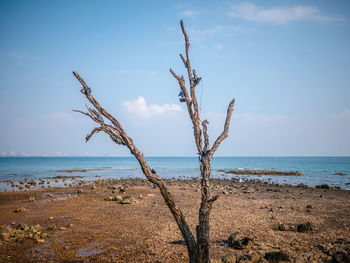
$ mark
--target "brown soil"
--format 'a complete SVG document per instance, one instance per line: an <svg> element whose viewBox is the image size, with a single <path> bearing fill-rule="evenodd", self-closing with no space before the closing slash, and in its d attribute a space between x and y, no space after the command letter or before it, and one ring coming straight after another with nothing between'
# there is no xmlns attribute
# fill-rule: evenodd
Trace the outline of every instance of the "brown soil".
<svg viewBox="0 0 350 263"><path fill-rule="evenodd" d="M181 262L188 260L186 247L178 241L183 239L158 189L153 189L153 185L141 179L129 179L127 180L99 180L79 188L54 188L15 192L0 192L0 224L15 229L18 223L26 224L30 226L39 224L48 236L37 239L27 228L25 236L20 230L13 230L11 236L0 242L0 262ZM211 217L211 254L212 262L280 262L277 257L283 258L282 254L292 262L348 262L350 250L350 191L282 186L256 182L246 182L240 183L229 180L212 180L214 191L225 193L215 202ZM195 229L201 192L197 189L198 181L184 181L174 180L167 183L183 210L191 229ZM106 197L118 195L119 186L126 188L126 194L136 198L136 203L123 205L115 201L104 201ZM242 249L227 247L227 240L231 233L237 232L236 239L250 238L249 246ZM297 224L309 222L314 226L312 230L305 232L298 232ZM15 213L14 209L24 206L25 212Z"/></svg>

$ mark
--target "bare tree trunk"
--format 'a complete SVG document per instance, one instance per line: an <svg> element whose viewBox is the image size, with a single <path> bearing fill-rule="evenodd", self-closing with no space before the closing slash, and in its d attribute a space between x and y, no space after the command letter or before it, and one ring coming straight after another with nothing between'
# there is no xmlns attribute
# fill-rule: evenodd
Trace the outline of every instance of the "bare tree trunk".
<svg viewBox="0 0 350 263"><path fill-rule="evenodd" d="M186 100L185 100L188 112L193 125L195 142L201 162L200 168L201 172L201 203L199 211L198 224L196 228L197 243L190 229L182 212L176 203L175 199L168 189L164 181L150 168L145 159L142 152L138 150L119 122L97 102L91 93L91 89L86 84L84 80L80 77L78 73L73 72L74 76L79 80L83 87L81 91L91 103L94 107L94 109L87 106L88 113L78 110L72 110L81 113L89 117L99 125L90 132L86 137L86 142L96 133L102 131L109 135L112 141L118 144L126 146L138 161L144 174L149 181L157 185L182 234L187 247L190 263L210 263L210 257L209 251L210 245L209 235L210 231L209 218L213 203L218 199L218 195L211 198L209 181L211 173L211 167L210 162L215 152L221 143L228 135L229 127L235 99L231 101L227 110L227 114L223 132L216 140L212 148L209 147L209 138L207 132L207 127L208 121L204 120L200 128L200 115L197 102L195 89L200 79L197 75L195 70L191 68L189 57L189 41L182 20L181 21L181 26L185 39L186 59L181 53L180 56L187 70L190 89L190 94L186 88L184 76L178 76L171 68L170 71L177 80ZM110 123L104 121L102 117L103 115Z"/></svg>
<svg viewBox="0 0 350 263"><path fill-rule="evenodd" d="M210 248L209 239L209 232L210 228L209 223L209 219L211 207L209 200L210 196L210 189L209 180L211 171L210 160L205 156L203 156L201 162L201 173L202 177L201 182L201 203L199 213L199 222L197 228L197 241L199 260L197 260L201 263L210 263L209 246Z"/></svg>

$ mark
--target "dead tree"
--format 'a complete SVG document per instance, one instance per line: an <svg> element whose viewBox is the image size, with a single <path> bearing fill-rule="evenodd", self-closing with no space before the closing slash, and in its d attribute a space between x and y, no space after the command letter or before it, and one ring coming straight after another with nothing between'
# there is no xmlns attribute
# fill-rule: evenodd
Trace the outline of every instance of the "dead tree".
<svg viewBox="0 0 350 263"><path fill-rule="evenodd" d="M195 70L191 68L189 57L189 40L181 19L181 27L185 40L185 45L186 59L181 53L180 56L187 70L190 94L186 87L184 77L178 75L170 68L171 74L176 78L184 95L188 112L193 125L195 142L200 160L201 182L201 203L199 211L199 215L198 224L196 228L196 240L194 237L181 210L178 206L174 197L171 193L163 180L155 173L151 169L147 163L142 152L135 146L133 141L127 134L120 123L108 112L99 104L91 93L91 89L87 86L84 80L80 77L78 73L73 72L74 76L79 80L83 87L81 91L95 108L87 107L87 112L76 110L72 110L81 113L91 118L98 126L91 131L86 137L86 142L96 133L102 131L109 135L112 141L118 144L126 146L138 161L144 174L148 180L154 184L158 185L160 191L178 226L185 241L188 251L190 263L210 263L209 246L209 217L213 204L219 197L218 195L211 197L209 181L211 173L211 167L210 162L215 152L221 143L228 135L231 117L235 100L233 99L228 106L226 119L223 131L210 149L209 138L207 132L207 125L210 123L206 120L201 122L196 94L196 87L199 81L198 77ZM104 117L110 122L105 122L103 118Z"/></svg>

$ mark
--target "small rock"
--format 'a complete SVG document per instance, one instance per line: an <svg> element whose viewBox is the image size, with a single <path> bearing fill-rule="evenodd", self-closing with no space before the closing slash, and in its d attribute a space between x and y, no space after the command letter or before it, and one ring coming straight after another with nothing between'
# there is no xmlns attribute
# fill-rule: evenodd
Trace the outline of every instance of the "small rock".
<svg viewBox="0 0 350 263"><path fill-rule="evenodd" d="M337 175L341 175L344 176L348 174L342 172L338 172L334 174Z"/></svg>
<svg viewBox="0 0 350 263"><path fill-rule="evenodd" d="M336 251L332 256L332 262L337 263L350 262L350 255L344 251Z"/></svg>
<svg viewBox="0 0 350 263"><path fill-rule="evenodd" d="M147 197L154 197L156 195L152 194L147 194Z"/></svg>
<svg viewBox="0 0 350 263"><path fill-rule="evenodd" d="M250 238L246 237L242 239L236 240L229 239L232 237L230 236L228 240L228 246L233 248L241 250L242 249L246 249L250 248L253 244L253 240Z"/></svg>
<svg viewBox="0 0 350 263"><path fill-rule="evenodd" d="M281 251L276 251L278 252L270 252L266 253L264 257L267 261L271 263L288 262L290 261L289 256L285 253Z"/></svg>
<svg viewBox="0 0 350 263"><path fill-rule="evenodd" d="M138 197L138 199L142 199L140 200L144 199L143 195L141 193Z"/></svg>
<svg viewBox="0 0 350 263"><path fill-rule="evenodd" d="M52 224L46 229L50 231L56 230L56 228L57 228L55 224Z"/></svg>
<svg viewBox="0 0 350 263"><path fill-rule="evenodd" d="M4 241L8 240L11 234L11 228L7 226L1 226L0 229L0 240Z"/></svg>
<svg viewBox="0 0 350 263"><path fill-rule="evenodd" d="M312 207L312 205L308 204L306 207L306 208L311 209Z"/></svg>
<svg viewBox="0 0 350 263"><path fill-rule="evenodd" d="M221 262L224 263L236 263L236 256L234 255L228 255L223 257L222 256Z"/></svg>
<svg viewBox="0 0 350 263"><path fill-rule="evenodd" d="M78 189L77 192L79 194L83 193L83 190L82 189Z"/></svg>
<svg viewBox="0 0 350 263"><path fill-rule="evenodd" d="M23 230L28 230L29 228L27 224L21 223L17 225L16 228L16 229Z"/></svg>
<svg viewBox="0 0 350 263"><path fill-rule="evenodd" d="M302 183L301 183L296 186L299 188L310 188L308 186Z"/></svg>
<svg viewBox="0 0 350 263"><path fill-rule="evenodd" d="M114 197L113 196L109 196L107 197L103 200L109 201L113 201L114 199Z"/></svg>
<svg viewBox="0 0 350 263"><path fill-rule="evenodd" d="M45 243L45 240L43 239L36 239L37 243L41 244Z"/></svg>
<svg viewBox="0 0 350 263"><path fill-rule="evenodd" d="M278 230L281 231L287 231L287 228L285 227L286 226L281 223L279 223L278 226Z"/></svg>
<svg viewBox="0 0 350 263"><path fill-rule="evenodd" d="M312 223L308 222L307 222L303 224L298 224L297 227L297 232L305 232L310 231L314 229L314 225Z"/></svg>
<svg viewBox="0 0 350 263"><path fill-rule="evenodd" d="M47 219L51 220L55 219L51 216Z"/></svg>
<svg viewBox="0 0 350 263"><path fill-rule="evenodd" d="M113 200L118 202L122 201L123 198L119 195L118 195L114 197Z"/></svg>
<svg viewBox="0 0 350 263"><path fill-rule="evenodd" d="M35 198L33 197L29 197L29 202L34 202L35 200Z"/></svg>
<svg viewBox="0 0 350 263"><path fill-rule="evenodd" d="M64 227L60 227L60 230L66 230L66 228Z"/></svg>
<svg viewBox="0 0 350 263"><path fill-rule="evenodd" d="M23 207L19 207L15 209L14 212L16 213L20 213L25 212L25 208Z"/></svg>
<svg viewBox="0 0 350 263"><path fill-rule="evenodd" d="M136 201L134 197L130 196L126 196L119 202L122 204L131 204L136 203Z"/></svg>

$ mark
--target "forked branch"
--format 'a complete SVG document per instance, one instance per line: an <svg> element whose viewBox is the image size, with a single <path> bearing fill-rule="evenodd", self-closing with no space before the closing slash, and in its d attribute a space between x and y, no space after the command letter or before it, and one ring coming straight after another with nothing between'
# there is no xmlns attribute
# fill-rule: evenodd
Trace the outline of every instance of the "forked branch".
<svg viewBox="0 0 350 263"><path fill-rule="evenodd" d="M190 262L196 262L197 256L197 245L192 233L190 230L188 225L182 212L176 203L175 199L168 189L165 183L157 174L152 172L143 155L135 146L132 139L128 136L119 122L97 102L91 93L91 89L86 84L84 80L80 77L78 73L73 72L74 76L79 80L83 87L81 91L97 110L88 107L89 113L78 110L73 110L89 117L95 122L99 124L100 126L93 129L86 137L86 142L96 133L102 131L109 135L112 140L113 141L118 144L127 146L132 154L133 154L138 161L144 174L148 180L154 184L158 185L160 192L173 216L179 228L187 246L188 252L190 256ZM99 118L100 114L109 120L113 124L111 125L106 123L101 119Z"/></svg>
<svg viewBox="0 0 350 263"><path fill-rule="evenodd" d="M210 160L212 158L215 152L221 143L225 138L227 138L229 130L231 118L235 101L233 98L229 105L227 110L227 114L224 126L224 130L214 143L213 146L210 151L209 156Z"/></svg>

